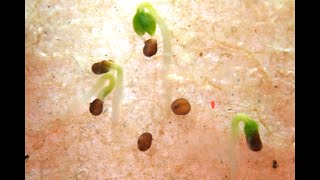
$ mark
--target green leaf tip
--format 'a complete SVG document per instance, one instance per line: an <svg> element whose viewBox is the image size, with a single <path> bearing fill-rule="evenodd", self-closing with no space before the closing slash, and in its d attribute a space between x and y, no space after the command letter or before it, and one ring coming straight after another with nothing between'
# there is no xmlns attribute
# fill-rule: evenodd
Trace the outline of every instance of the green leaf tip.
<svg viewBox="0 0 320 180"><path fill-rule="evenodd" d="M233 123L233 129L236 128L237 128L239 122L242 121L244 122L244 132L247 137L253 135L259 131L259 127L256 121L252 119L247 115L243 113L240 113L235 116L232 125Z"/></svg>
<svg viewBox="0 0 320 180"><path fill-rule="evenodd" d="M140 36L145 35L143 34L147 32L151 36L155 34L156 28L156 23L155 19L152 14L153 9L151 5L148 3L144 3L140 4L135 15L133 19L133 26L136 33Z"/></svg>
<svg viewBox="0 0 320 180"><path fill-rule="evenodd" d="M252 136L256 133L257 133L259 129L258 130L258 125L255 121L250 119L250 120L247 121L244 126L244 131L246 136L248 137Z"/></svg>

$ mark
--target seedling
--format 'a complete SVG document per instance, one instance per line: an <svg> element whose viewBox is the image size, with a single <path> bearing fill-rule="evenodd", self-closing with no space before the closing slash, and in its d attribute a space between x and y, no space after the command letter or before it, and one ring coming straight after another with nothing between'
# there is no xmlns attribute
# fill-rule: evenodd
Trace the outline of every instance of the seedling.
<svg viewBox="0 0 320 180"><path fill-rule="evenodd" d="M168 28L163 20L158 14L157 12L150 3L145 2L138 5L136 13L133 19L133 27L138 36L142 36L146 33L148 33L152 37L155 33L156 29L156 25L158 25L161 31L162 35L164 50L164 61L166 61L166 63L169 63L169 55L171 55L171 46Z"/></svg>
<svg viewBox="0 0 320 180"><path fill-rule="evenodd" d="M259 127L256 121L252 119L248 116L246 114L240 113L233 118L232 123L232 136L235 143L238 138L239 134L239 123L242 122L244 123L244 132L246 137L246 141L248 146L250 150L255 151L260 151L262 148L262 144L259 133Z"/></svg>
<svg viewBox="0 0 320 180"><path fill-rule="evenodd" d="M112 91L115 85L115 79L113 75L111 74L103 74L101 78L98 82L104 82L101 80L109 80L109 85L102 89L98 95L98 98L96 99L91 103L90 102L90 107L89 109L91 113L92 114L96 116L100 115L102 113L103 109L103 105L105 97Z"/></svg>
<svg viewBox="0 0 320 180"><path fill-rule="evenodd" d="M103 61L96 63L92 65L92 70L95 74L99 75L102 74L101 78L98 81L91 91L91 92L95 92L96 91L103 85L106 80L109 80L109 85L103 88L99 93L97 98L91 103L90 102L90 107L89 109L91 113L92 114L96 116L100 115L102 113L103 109L103 104L104 100L108 94L110 94L115 87L117 87L117 92L114 98L113 99L113 117L117 117L119 100L120 101L122 96L118 97L120 93L121 96L122 81L123 79L123 72L121 67L114 62L115 61L109 60L110 61L103 60ZM115 70L117 73L117 78L115 78L111 73L107 73L112 70Z"/></svg>
<svg viewBox="0 0 320 180"><path fill-rule="evenodd" d="M171 40L169 31L166 24L163 19L159 16L157 12L150 3L145 2L138 5L136 13L133 18L133 27L137 35L142 36L146 33L147 33L151 36L155 35L156 29L156 25L158 25L161 32L163 44L163 63L161 71L161 75L164 86L166 96L165 97L166 105L169 105L171 97L170 91L170 87L168 81L168 73L170 70L171 57L172 53L171 48Z"/></svg>

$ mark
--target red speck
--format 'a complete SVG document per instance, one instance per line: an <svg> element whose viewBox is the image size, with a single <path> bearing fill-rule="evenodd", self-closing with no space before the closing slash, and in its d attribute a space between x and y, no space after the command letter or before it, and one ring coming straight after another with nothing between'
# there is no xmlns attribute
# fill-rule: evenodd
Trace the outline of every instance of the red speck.
<svg viewBox="0 0 320 180"><path fill-rule="evenodd" d="M210 103L212 108L214 109L215 105L215 102L212 100Z"/></svg>

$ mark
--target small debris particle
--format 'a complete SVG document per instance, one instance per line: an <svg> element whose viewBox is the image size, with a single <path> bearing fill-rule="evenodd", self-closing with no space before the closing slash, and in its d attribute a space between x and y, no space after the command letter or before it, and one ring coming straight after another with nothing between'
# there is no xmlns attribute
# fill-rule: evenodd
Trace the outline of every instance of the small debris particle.
<svg viewBox="0 0 320 180"><path fill-rule="evenodd" d="M278 88L278 86L273 86L276 88Z"/></svg>
<svg viewBox="0 0 320 180"><path fill-rule="evenodd" d="M26 155L25 158L25 160L29 158L29 155Z"/></svg>
<svg viewBox="0 0 320 180"><path fill-rule="evenodd" d="M215 106L215 103L213 99L210 103L212 108L213 110Z"/></svg>
<svg viewBox="0 0 320 180"><path fill-rule="evenodd" d="M203 56L203 52L200 52L199 55L201 58Z"/></svg>
<svg viewBox="0 0 320 180"><path fill-rule="evenodd" d="M278 166L278 164L276 160L273 160L272 166L275 170Z"/></svg>
<svg viewBox="0 0 320 180"><path fill-rule="evenodd" d="M138 148L140 151L144 151L148 150L151 146L153 138L152 140L152 134L148 133L143 133L138 139Z"/></svg>

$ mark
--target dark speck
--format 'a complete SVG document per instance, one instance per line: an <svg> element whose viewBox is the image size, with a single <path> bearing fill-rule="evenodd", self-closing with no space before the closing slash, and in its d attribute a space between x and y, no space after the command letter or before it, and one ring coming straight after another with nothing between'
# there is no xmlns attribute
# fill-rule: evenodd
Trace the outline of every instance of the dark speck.
<svg viewBox="0 0 320 180"><path fill-rule="evenodd" d="M278 164L276 160L273 160L272 166L275 170L278 166Z"/></svg>
<svg viewBox="0 0 320 180"><path fill-rule="evenodd" d="M25 158L25 160L29 158L29 155L26 155Z"/></svg>
<svg viewBox="0 0 320 180"><path fill-rule="evenodd" d="M278 88L278 86L273 86L276 88Z"/></svg>

